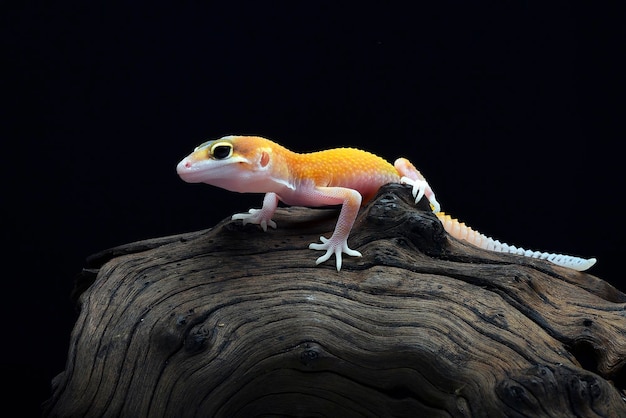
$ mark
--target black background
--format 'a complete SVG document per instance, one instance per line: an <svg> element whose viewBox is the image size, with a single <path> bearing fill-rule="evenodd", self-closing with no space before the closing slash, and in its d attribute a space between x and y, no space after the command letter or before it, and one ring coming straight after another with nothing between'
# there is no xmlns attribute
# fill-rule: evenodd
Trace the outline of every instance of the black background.
<svg viewBox="0 0 626 418"><path fill-rule="evenodd" d="M49 380L64 369L70 334L76 314L69 297L74 277L90 254L122 243L207 228L233 213L260 205L262 196L234 194L204 185L185 184L175 174L175 164L199 143L228 134L264 135L296 151L308 151L339 146L357 146L392 160L403 155L415 163L432 185L444 210L489 235L526 248L597 257L592 273L626 290L619 260L625 255L623 208L623 93L624 13L586 2L413 2L403 8L374 1L341 6L331 3L299 2L281 7L247 3L152 2L115 5L92 2L62 3L18 1L0 6L0 44L2 48L2 151L4 266L2 370L14 393L31 393L24 415L37 414L39 403L49 397Z"/></svg>

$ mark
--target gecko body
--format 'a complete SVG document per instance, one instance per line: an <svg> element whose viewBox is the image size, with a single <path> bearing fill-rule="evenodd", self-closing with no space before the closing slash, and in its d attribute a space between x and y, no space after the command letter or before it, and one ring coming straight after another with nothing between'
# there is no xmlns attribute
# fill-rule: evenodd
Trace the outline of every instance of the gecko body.
<svg viewBox="0 0 626 418"><path fill-rule="evenodd" d="M446 231L456 238L466 241L481 248L545 259L559 265L579 270L585 270L594 264L595 260L557 254L526 250L502 243L473 230L464 224L440 212L440 206L429 184L411 162L404 158L397 159L393 165L382 158L366 151L353 148L339 148L308 153L296 153L268 139L256 136L227 136L220 139L208 141L200 145L177 165L177 172L184 181L192 183L202 182L228 190L243 193L265 193L262 208L233 215L232 219L260 225L263 230L277 227L272 218L280 200L288 205L315 207L342 205L336 226L330 238L320 237L321 243L311 243L309 249L325 251L316 261L318 265L335 255L337 271L342 267L342 254L361 256L359 252L349 248L347 241L360 207L372 199L380 187L389 183L404 183L412 186L412 192L416 202L425 196L429 201L433 210L442 222Z"/></svg>

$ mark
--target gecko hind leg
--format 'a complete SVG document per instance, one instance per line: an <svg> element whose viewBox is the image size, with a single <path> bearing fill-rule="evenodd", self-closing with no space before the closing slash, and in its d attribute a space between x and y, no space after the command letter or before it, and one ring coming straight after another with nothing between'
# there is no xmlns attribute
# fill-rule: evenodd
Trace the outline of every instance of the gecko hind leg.
<svg viewBox="0 0 626 418"><path fill-rule="evenodd" d="M401 178L399 183L412 185L412 193L416 204L424 195L429 201L434 214L440 212L440 205L436 198L432 189L424 177L410 161L405 158L399 158L394 162L394 166Z"/></svg>
<svg viewBox="0 0 626 418"><path fill-rule="evenodd" d="M415 199L416 205L422 197L426 194L430 203L432 211L436 213L440 212L441 208L439 203L436 199L426 180L413 179L405 176L401 178L401 183L406 184L412 186L412 194Z"/></svg>

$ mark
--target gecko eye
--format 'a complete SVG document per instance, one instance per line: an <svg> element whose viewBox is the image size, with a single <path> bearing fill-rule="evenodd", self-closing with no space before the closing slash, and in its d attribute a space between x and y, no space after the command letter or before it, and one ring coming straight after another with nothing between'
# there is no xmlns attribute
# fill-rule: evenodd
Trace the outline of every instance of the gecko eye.
<svg viewBox="0 0 626 418"><path fill-rule="evenodd" d="M232 156L233 148L230 143L219 142L221 143L217 143L211 147L210 152L211 156L216 159L220 160L228 158Z"/></svg>

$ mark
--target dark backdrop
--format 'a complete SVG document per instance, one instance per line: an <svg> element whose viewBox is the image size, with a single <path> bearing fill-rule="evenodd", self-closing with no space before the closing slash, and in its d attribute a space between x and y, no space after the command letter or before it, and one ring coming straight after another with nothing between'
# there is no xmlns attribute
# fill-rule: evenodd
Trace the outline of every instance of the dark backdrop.
<svg viewBox="0 0 626 418"><path fill-rule="evenodd" d="M81 2L52 5L45 2L14 2L0 5L2 126L4 277L3 374L14 392L32 394L28 413L37 413L39 403L49 396L49 380L63 369L75 313L69 297L73 279L87 255L123 243L206 228L237 211L260 205L262 196L233 194L204 185L185 184L175 174L175 164L202 141L233 133L260 134L300 152L347 145L368 149L392 161L399 156L409 157L429 179L444 209L485 233L526 248L598 257L593 273L626 291L619 261L626 253L623 241L622 150L618 147L624 137L620 61L626 39L621 11L565 1L537 2L412 2L410 7L389 6L379 2L356 2L349 6L310 2L278 7L221 2L209 6L190 1L117 5Z"/></svg>

